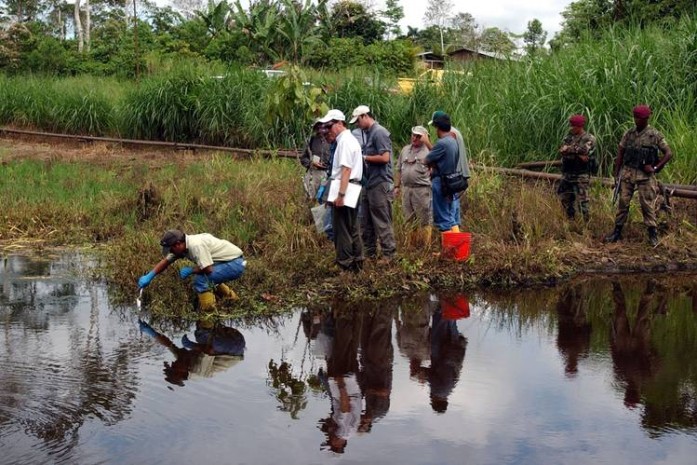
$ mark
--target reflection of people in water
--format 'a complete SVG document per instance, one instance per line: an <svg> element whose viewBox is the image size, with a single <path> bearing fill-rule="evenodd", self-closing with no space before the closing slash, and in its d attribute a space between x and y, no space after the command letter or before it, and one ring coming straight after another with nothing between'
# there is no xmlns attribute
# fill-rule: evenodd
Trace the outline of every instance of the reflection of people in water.
<svg viewBox="0 0 697 465"><path fill-rule="evenodd" d="M418 379L422 380L427 379L430 387L431 408L438 413L445 413L448 406L448 398L458 381L462 367L466 350L467 340L459 331L455 320L444 319L440 305L433 310L430 340L431 362L429 367L414 367Z"/></svg>
<svg viewBox="0 0 697 465"><path fill-rule="evenodd" d="M650 307L654 294L655 284L654 280L649 280L639 300L636 315L632 318L628 311L624 292L619 282L613 282L613 299L615 309L612 322L610 342L612 357L617 378L624 384L625 391L624 402L627 407L634 408L640 402L642 386L652 378L657 368L658 360L656 352L652 349L650 340L652 313Z"/></svg>
<svg viewBox="0 0 697 465"><path fill-rule="evenodd" d="M374 422L385 416L389 410L392 385L393 361L392 328L393 314L389 306L376 306L372 311L361 314L361 370L359 374L359 381L365 400L365 412L361 419L360 432L369 432Z"/></svg>
<svg viewBox="0 0 697 465"><path fill-rule="evenodd" d="M338 453L343 453L350 437L358 430L362 406L361 392L357 381L358 363L357 358L360 330L360 320L358 316L349 311L342 312L335 310L332 320L334 329L330 354L327 358L327 377L326 381L331 401L331 415L327 418L320 421L320 429L325 433L327 441L322 446L328 446L331 451ZM325 376L320 372L320 377Z"/></svg>
<svg viewBox="0 0 697 465"><path fill-rule="evenodd" d="M568 377L574 377L578 370L578 363L579 359L587 357L589 352L592 328L587 318L587 309L588 301L581 285L567 286L561 293L556 306L558 317L558 325L557 346L565 362L565 372Z"/></svg>
<svg viewBox="0 0 697 465"><path fill-rule="evenodd" d="M437 300L435 301L429 297L425 300L411 300L403 304L401 310L399 319L396 323L396 334L397 344L402 354L409 360L410 376L420 382L425 382L425 379L418 380L419 371L423 362L430 359L430 321L432 312L437 306Z"/></svg>
<svg viewBox="0 0 697 465"><path fill-rule="evenodd" d="M246 345L244 337L237 329L221 325L211 325L198 320L194 334L195 341L191 341L186 334L182 338L182 347L180 348L164 335L156 331L149 325L141 320L139 323L141 331L153 338L172 352L176 358L172 363L164 362L164 374L167 382L181 386L192 376L211 377L215 374L230 367L242 359Z"/></svg>
<svg viewBox="0 0 697 465"><path fill-rule="evenodd" d="M300 320L312 354L316 357L324 357L326 358L330 356L333 342L334 332L334 319L331 311L324 311L316 309L305 309L300 316Z"/></svg>
<svg viewBox="0 0 697 465"><path fill-rule="evenodd" d="M462 367L466 349L467 341L465 337L458 332L456 321L444 319L439 308L433 313L432 320L431 349L431 366L429 370L429 380L431 391L431 406L435 412L443 413L447 410L448 402L448 397L457 383Z"/></svg>

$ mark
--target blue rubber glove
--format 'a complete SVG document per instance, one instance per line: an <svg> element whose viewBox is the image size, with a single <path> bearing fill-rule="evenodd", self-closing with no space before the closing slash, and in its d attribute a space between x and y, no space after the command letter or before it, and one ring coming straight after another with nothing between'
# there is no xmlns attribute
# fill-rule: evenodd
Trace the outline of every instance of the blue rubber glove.
<svg viewBox="0 0 697 465"><path fill-rule="evenodd" d="M138 281L138 287L142 289L143 288L147 287L151 282L155 276L157 274L153 271L150 271L150 272L140 277Z"/></svg>
<svg viewBox="0 0 697 465"><path fill-rule="evenodd" d="M139 320L139 327L142 333L143 333L151 337L155 337L157 336L157 332L149 325L144 321L143 320Z"/></svg>
<svg viewBox="0 0 697 465"><path fill-rule="evenodd" d="M184 266L186 267L182 267L180 271L180 277L181 279L185 279L189 277L192 273L193 275L193 268L188 266Z"/></svg>

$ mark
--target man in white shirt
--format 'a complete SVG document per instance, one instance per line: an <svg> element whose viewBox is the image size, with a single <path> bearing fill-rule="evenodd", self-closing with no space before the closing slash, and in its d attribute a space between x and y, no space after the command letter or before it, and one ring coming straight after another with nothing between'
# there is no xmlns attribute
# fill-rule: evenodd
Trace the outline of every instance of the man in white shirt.
<svg viewBox="0 0 697 465"><path fill-rule="evenodd" d="M340 110L332 109L324 117L319 120L336 140L336 145L331 172L331 180L340 180L338 196L334 201L333 220L332 221L336 254L336 262L341 269L356 272L361 271L364 258L362 241L359 233L358 212L357 206L349 207L344 202L349 183L360 184L363 173L363 162L360 144L347 128L344 114Z"/></svg>
<svg viewBox="0 0 697 465"><path fill-rule="evenodd" d="M223 283L240 278L245 269L246 262L243 258L242 250L228 241L219 239L207 233L188 235L181 231L176 229L166 231L160 242L164 258L148 273L142 276L138 281L138 285L141 289L149 285L153 278L162 272L178 259L185 258L195 263L195 267L185 266L180 269L181 280L193 275L192 284L198 295L200 310L205 312L214 309L216 302L213 291L221 297L236 300L238 295Z"/></svg>

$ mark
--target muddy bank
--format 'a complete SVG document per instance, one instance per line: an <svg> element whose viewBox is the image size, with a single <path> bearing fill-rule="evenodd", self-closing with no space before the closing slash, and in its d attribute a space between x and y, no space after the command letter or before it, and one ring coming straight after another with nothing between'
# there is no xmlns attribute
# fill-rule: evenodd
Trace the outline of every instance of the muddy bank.
<svg viewBox="0 0 697 465"><path fill-rule="evenodd" d="M553 184L546 180L527 181L492 172L475 171L463 205L463 229L473 234L469 260L460 263L442 258L438 234L427 247L411 244L399 201L394 204L394 223L399 259L387 264L368 262L360 274L339 273L333 262L333 244L315 232L300 181L303 170L294 160L253 158L240 161L225 154L197 154L168 151L141 151L105 144L53 144L0 139L0 190L5 206L0 225L0 246L4 253L35 250L41 255L50 248L67 246L94 249L100 257L99 275L112 285L115 300L133 301L135 281L160 259L158 241L163 231L176 226L190 233L208 232L239 245L249 262L244 278L233 284L243 300L228 312L263 310L309 299L375 299L413 291L550 285L587 273L666 273L697 270L697 202L675 198L670 214L661 213L661 235L658 247L650 248L637 206L633 206L621 243L603 244L601 238L613 227L614 211L607 188L591 188L591 216L587 224L565 220ZM173 269L157 279L151 292L164 312L174 312L173 302L191 298Z"/></svg>

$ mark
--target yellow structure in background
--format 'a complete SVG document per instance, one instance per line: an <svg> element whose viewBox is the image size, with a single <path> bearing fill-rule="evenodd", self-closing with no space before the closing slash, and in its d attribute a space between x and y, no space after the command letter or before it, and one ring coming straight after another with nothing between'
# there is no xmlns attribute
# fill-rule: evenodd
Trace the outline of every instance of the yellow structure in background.
<svg viewBox="0 0 697 465"><path fill-rule="evenodd" d="M396 90L398 93L409 94L412 92L414 87L417 82L431 82L440 85L442 81L444 70L440 69L428 69L415 78L406 78L408 77L398 78L398 86Z"/></svg>

